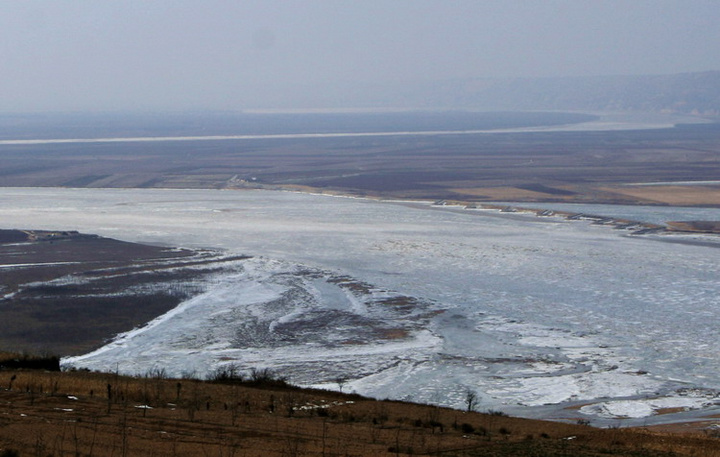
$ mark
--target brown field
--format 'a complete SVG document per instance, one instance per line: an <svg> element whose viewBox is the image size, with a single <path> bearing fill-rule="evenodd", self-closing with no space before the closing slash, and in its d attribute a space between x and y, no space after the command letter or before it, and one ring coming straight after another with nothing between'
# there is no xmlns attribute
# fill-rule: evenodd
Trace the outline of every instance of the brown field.
<svg viewBox="0 0 720 457"><path fill-rule="evenodd" d="M715 185L697 186L672 186L655 185L651 186L631 186L599 187L598 190L630 197L636 199L639 203L652 204L658 204L676 206L718 206L720 203L720 186Z"/></svg>
<svg viewBox="0 0 720 457"><path fill-rule="evenodd" d="M714 185L695 185L691 186L669 185L636 186L620 185L616 186L600 185L595 186L583 185L554 186L554 189L566 192L553 194L523 188L506 186L469 188L449 188L460 197L475 200L500 201L535 202L548 202L585 203L600 202L622 204L685 206L700 206L715 207L720 206L720 186Z"/></svg>
<svg viewBox="0 0 720 457"><path fill-rule="evenodd" d="M583 425L546 422L397 402L372 400L353 395L293 388L270 378L255 382L221 384L184 379L164 379L161 372L139 378L84 372L53 373L38 371L0 371L0 450L17 450L20 456L269 456L389 456L426 455L449 456L716 456L720 455L720 440L710 433L690 432L681 434L629 429L596 429Z"/></svg>

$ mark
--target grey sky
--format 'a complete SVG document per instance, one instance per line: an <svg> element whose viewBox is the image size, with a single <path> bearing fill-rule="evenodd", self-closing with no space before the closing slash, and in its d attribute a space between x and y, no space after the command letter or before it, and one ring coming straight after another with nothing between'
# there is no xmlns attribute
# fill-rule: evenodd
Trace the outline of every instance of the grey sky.
<svg viewBox="0 0 720 457"><path fill-rule="evenodd" d="M720 0L435 0L365 0L361 1L319 0L131 0L117 1L53 0L0 0L0 112L57 110L236 109L277 105L281 95L307 87L329 85L352 87L352 83L409 83L452 78L673 73L720 69ZM313 91L302 96L304 107L312 107Z"/></svg>

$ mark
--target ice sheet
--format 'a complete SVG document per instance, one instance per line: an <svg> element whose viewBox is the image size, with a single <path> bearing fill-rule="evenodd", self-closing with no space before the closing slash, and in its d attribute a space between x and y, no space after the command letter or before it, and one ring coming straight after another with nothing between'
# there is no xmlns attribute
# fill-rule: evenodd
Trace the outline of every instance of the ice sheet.
<svg viewBox="0 0 720 457"><path fill-rule="evenodd" d="M720 311L720 251L714 238L703 238L709 245L670 243L580 221L432 206L428 203L387 202L282 192L254 191L76 189L2 189L0 207L5 228L76 230L128 240L178 246L220 248L257 257L238 264L236 273L217 278L213 288L142 329L126 334L99 352L65 362L91 367L143 373L163 363L169 372L192 372L202 376L223 362L275 367L300 384L337 388L337 377L348 378L344 389L383 398L390 397L461 407L468 388L478 392L481 407L534 416L546 404L614 398L637 402L652 396L679 397L678 389L690 386L720 389L717 342ZM381 298L406 297L394 305L379 306ZM342 277L363 287L338 286ZM597 409L598 419L608 415Z"/></svg>

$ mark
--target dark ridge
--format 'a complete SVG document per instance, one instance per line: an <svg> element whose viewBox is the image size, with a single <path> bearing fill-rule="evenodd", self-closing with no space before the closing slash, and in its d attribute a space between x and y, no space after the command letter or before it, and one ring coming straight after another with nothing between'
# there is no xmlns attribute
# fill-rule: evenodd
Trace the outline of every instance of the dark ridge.
<svg viewBox="0 0 720 457"><path fill-rule="evenodd" d="M20 230L16 230L0 229L0 243L15 243L28 241L28 234Z"/></svg>
<svg viewBox="0 0 720 457"><path fill-rule="evenodd" d="M548 194L562 196L568 196L577 195L577 193L570 191L565 190L546 186L541 184L526 184L515 186L519 189Z"/></svg>

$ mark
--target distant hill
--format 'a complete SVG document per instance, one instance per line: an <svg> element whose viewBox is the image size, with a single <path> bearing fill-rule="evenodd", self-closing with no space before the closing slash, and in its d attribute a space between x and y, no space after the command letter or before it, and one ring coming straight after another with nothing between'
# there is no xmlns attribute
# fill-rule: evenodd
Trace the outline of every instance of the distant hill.
<svg viewBox="0 0 720 457"><path fill-rule="evenodd" d="M321 89L315 87L299 90L293 95L285 98L301 104L318 103L330 107L354 106L366 108L387 108L391 107L424 108L477 109L488 111L507 110L511 111L540 110L673 113L720 116L720 70L669 75L566 77L531 78L485 78L450 80L420 83L406 82L391 84L326 85ZM311 99L303 100L303 92L313 94Z"/></svg>
<svg viewBox="0 0 720 457"><path fill-rule="evenodd" d="M458 106L489 107L496 109L522 110L529 109L615 111L661 112L710 115L720 115L720 71L670 75L573 77L563 78L523 78L504 80L469 80L456 85L443 85L437 93L439 102L446 97Z"/></svg>

